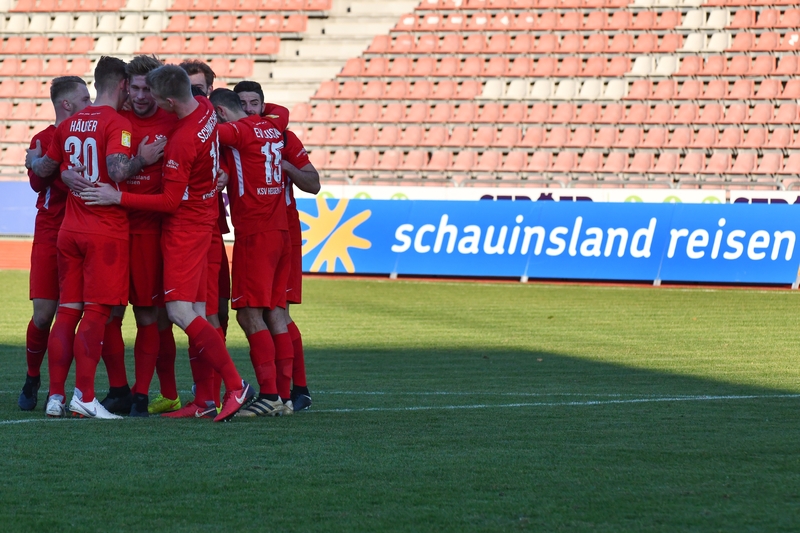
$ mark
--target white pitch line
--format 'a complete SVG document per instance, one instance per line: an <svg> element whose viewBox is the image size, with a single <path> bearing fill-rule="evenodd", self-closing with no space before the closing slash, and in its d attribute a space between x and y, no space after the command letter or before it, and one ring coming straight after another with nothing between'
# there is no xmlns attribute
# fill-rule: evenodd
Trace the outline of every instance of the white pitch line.
<svg viewBox="0 0 800 533"><path fill-rule="evenodd" d="M378 407L331 409L314 409L314 413L345 413L368 412L415 411L503 408L544 407L572 406L576 407L587 406L601 406L606 405L675 402L698 401L726 401L795 398L800 398L800 394L776 394L774 395L709 395L635 398L631 399L599 400L560 402L539 402L500 404L483 404L436 406L386 407ZM0 421L0 425L7 425L40 422L54 422L72 420L81 420L76 418L53 419L45 418L13 420Z"/></svg>
<svg viewBox="0 0 800 533"><path fill-rule="evenodd" d="M324 413L378 412L383 411L410 411L443 410L477 409L500 408L541 407L572 406L600 406L605 405L688 401L725 401L759 399L792 398L800 398L800 394L782 394L780 395L735 395L725 396L694 396L658 397L611 400L603 400L560 402L538 402L503 404L453 405L445 406L382 407L331 409L317 409L313 412Z"/></svg>

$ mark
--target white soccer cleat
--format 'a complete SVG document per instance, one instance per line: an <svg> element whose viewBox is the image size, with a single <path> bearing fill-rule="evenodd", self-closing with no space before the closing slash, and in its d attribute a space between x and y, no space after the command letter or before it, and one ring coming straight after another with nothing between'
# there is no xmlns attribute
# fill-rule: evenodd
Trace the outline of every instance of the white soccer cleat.
<svg viewBox="0 0 800 533"><path fill-rule="evenodd" d="M73 412L73 416L77 416L89 418L104 419L122 419L123 417L110 413L95 397L91 402L82 402L82 392L76 388L72 399L69 405L69 410Z"/></svg>
<svg viewBox="0 0 800 533"><path fill-rule="evenodd" d="M61 394L55 394L50 396L49 395L45 411L46 417L59 418L66 416L65 399Z"/></svg>
<svg viewBox="0 0 800 533"><path fill-rule="evenodd" d="M294 414L294 411L293 404L292 400L286 400L284 403L282 416L290 416Z"/></svg>

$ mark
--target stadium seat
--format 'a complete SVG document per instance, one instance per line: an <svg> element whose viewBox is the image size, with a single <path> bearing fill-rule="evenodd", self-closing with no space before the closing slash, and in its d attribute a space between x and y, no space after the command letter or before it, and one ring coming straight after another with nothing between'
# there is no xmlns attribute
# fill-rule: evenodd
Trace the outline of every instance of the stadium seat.
<svg viewBox="0 0 800 533"><path fill-rule="evenodd" d="M667 146L668 130L663 127L655 127L649 129L644 139L639 146L643 148L654 148L659 149Z"/></svg>
<svg viewBox="0 0 800 533"><path fill-rule="evenodd" d="M601 128L596 136L596 141L595 146L598 146L597 139L603 139L603 147L614 146L620 148L637 148L642 145L643 139L643 130L639 127L629 127L623 128L621 133L616 140L617 132L617 128L614 126L607 128ZM604 132L613 133L607 137ZM609 139L607 145L605 139Z"/></svg>
<svg viewBox="0 0 800 533"><path fill-rule="evenodd" d="M680 127L673 130L666 147L674 149L684 149L691 146L693 134L692 129L687 127Z"/></svg>
<svg viewBox="0 0 800 533"><path fill-rule="evenodd" d="M701 173L705 168L705 158L703 152L687 152L685 155L678 168L673 171L679 174L688 174L692 175Z"/></svg>
<svg viewBox="0 0 800 533"><path fill-rule="evenodd" d="M400 150L386 150L375 168L381 177L382 173L393 172L399 168L403 158L403 152Z"/></svg>
<svg viewBox="0 0 800 533"><path fill-rule="evenodd" d="M443 173L451 166L452 158L453 160L452 152L448 151L437 150L432 153L430 160L428 160L423 170L425 174L429 176Z"/></svg>
<svg viewBox="0 0 800 533"><path fill-rule="evenodd" d="M527 160L527 153L520 151L513 151L508 153L502 164L498 170L498 172L505 173L520 173L525 168Z"/></svg>
<svg viewBox="0 0 800 533"><path fill-rule="evenodd" d="M346 170L352 167L355 159L354 153L352 150L340 149L335 151L325 168L331 170Z"/></svg>
<svg viewBox="0 0 800 533"><path fill-rule="evenodd" d="M570 152L560 151L556 156L551 165L549 170L553 172L566 173L572 172L576 165L577 159L577 154L574 152Z"/></svg>
<svg viewBox="0 0 800 533"><path fill-rule="evenodd" d="M797 175L797 169L800 168L800 152L795 152L790 154L783 162L783 165L778 174L787 175Z"/></svg>
<svg viewBox="0 0 800 533"><path fill-rule="evenodd" d="M568 147L581 148L587 147L592 144L594 133L594 128L586 126L579 126L572 132L564 146Z"/></svg>
<svg viewBox="0 0 800 533"><path fill-rule="evenodd" d="M533 153L529 159L524 171L540 174L546 172L551 167L552 157L552 153L548 151L538 151Z"/></svg>
<svg viewBox="0 0 800 533"><path fill-rule="evenodd" d="M404 146L408 147L419 146L424 134L424 129L419 125L411 125L402 130L399 137L396 142L396 146Z"/></svg>
<svg viewBox="0 0 800 533"><path fill-rule="evenodd" d="M568 127L554 127L549 132L546 138L542 140L541 145L542 147L551 148L561 148L566 146L571 135L570 128Z"/></svg>
<svg viewBox="0 0 800 533"><path fill-rule="evenodd" d="M546 133L545 129L536 125L526 128L523 137L518 144L519 147L536 148L542 146Z"/></svg>
<svg viewBox="0 0 800 533"><path fill-rule="evenodd" d="M624 172L628 166L628 154L620 151L614 151L609 153L602 167L597 169L597 172L615 174L620 174Z"/></svg>
<svg viewBox="0 0 800 533"><path fill-rule="evenodd" d="M645 123L652 124L665 124L672 123L675 119L674 114L675 110L672 104L656 104L647 116Z"/></svg>
<svg viewBox="0 0 800 533"><path fill-rule="evenodd" d="M326 150L320 149L309 151L309 159L316 169L323 169L327 168L329 157L329 152Z"/></svg>
<svg viewBox="0 0 800 533"><path fill-rule="evenodd" d="M473 122L476 114L476 104L469 102L465 102L458 105L455 109L455 111L451 117L450 121L457 123L469 123Z"/></svg>
<svg viewBox="0 0 800 533"><path fill-rule="evenodd" d="M620 118L619 122L622 124L642 124L647 122L650 110L649 105L647 104L632 104L626 111L626 113Z"/></svg>
<svg viewBox="0 0 800 533"><path fill-rule="evenodd" d="M462 147L467 146L472 135L472 128L469 126L454 126L443 146L454 147Z"/></svg>
<svg viewBox="0 0 800 533"><path fill-rule="evenodd" d="M423 123L428 121L429 107L427 103L419 102L414 102L406 111L403 118L403 122L410 123ZM445 123L446 121L440 121ZM449 110L448 115L449 117Z"/></svg>
<svg viewBox="0 0 800 533"><path fill-rule="evenodd" d="M521 132L519 126L506 126L501 129L498 135L490 145L494 147L503 148L511 148L518 145L521 139Z"/></svg>
<svg viewBox="0 0 800 533"><path fill-rule="evenodd" d="M373 146L395 146L399 137L399 127L392 125L387 125L382 128L373 142Z"/></svg>
<svg viewBox="0 0 800 533"><path fill-rule="evenodd" d="M477 109L475 118L475 122L480 123L496 123L500 121L503 110L502 106L498 103L494 102L490 102Z"/></svg>
<svg viewBox="0 0 800 533"><path fill-rule="evenodd" d="M370 125L362 125L353 135L350 144L354 146L373 146L376 136L376 129Z"/></svg>
<svg viewBox="0 0 800 533"><path fill-rule="evenodd" d="M328 139L329 131L327 126L320 126L322 125L312 127L309 135L304 143L311 146L319 146L326 145Z"/></svg>
<svg viewBox="0 0 800 533"><path fill-rule="evenodd" d="M350 127L343 125L339 125L329 134L327 142L328 145L341 146L345 146L351 144L352 131Z"/></svg>
<svg viewBox="0 0 800 533"><path fill-rule="evenodd" d="M743 129L736 127L723 129L715 147L722 148L739 148L743 143Z"/></svg>
<svg viewBox="0 0 800 533"><path fill-rule="evenodd" d="M26 149L19 145L12 145L5 149L0 156L0 166L11 166L20 167L24 165L26 154Z"/></svg>
<svg viewBox="0 0 800 533"><path fill-rule="evenodd" d="M425 150L410 150L403 161L398 165L397 170L411 172L420 172L426 165L428 161L428 152Z"/></svg>
<svg viewBox="0 0 800 533"><path fill-rule="evenodd" d="M771 100L779 98L782 88L780 80L776 79L765 79L760 82L760 84L753 99L760 100Z"/></svg>
<svg viewBox="0 0 800 533"><path fill-rule="evenodd" d="M614 124L621 123L623 117L625 113L625 107L619 103L609 103L604 109L601 116L597 120L598 123L607 124Z"/></svg>
<svg viewBox="0 0 800 533"><path fill-rule="evenodd" d="M792 143L793 130L789 127L776 127L773 131L769 138L769 140L765 145L757 146L757 148L761 148L763 146L773 149L781 149L788 148Z"/></svg>
<svg viewBox="0 0 800 533"><path fill-rule="evenodd" d="M782 166L782 161L783 157L781 153L777 152L765 152L762 157L757 168L753 170L753 173L759 175L771 175L780 173Z"/></svg>
<svg viewBox="0 0 800 533"><path fill-rule="evenodd" d="M703 174L725 174L731 171L731 153L727 152L714 152L709 159L708 162L700 172ZM688 157L691 154L687 154Z"/></svg>
<svg viewBox="0 0 800 533"><path fill-rule="evenodd" d="M646 174L654 170L655 172L659 172L658 167L659 165L662 169L667 169L667 159L675 159L675 154L669 153L663 153L660 157L656 169L653 169L653 163L654 157L653 153L647 152L636 152L625 170L625 173L630 174ZM663 170L659 173L672 173L672 169L665 172ZM664 159L664 163L662 163L662 159Z"/></svg>
<svg viewBox="0 0 800 533"><path fill-rule="evenodd" d="M717 145L718 141L718 131L716 127L704 127L698 129L695 133L689 147L694 148L702 148L709 149Z"/></svg>
<svg viewBox="0 0 800 533"><path fill-rule="evenodd" d="M756 152L750 151L740 151L727 172L736 175L744 175L751 174L756 167L758 157Z"/></svg>
<svg viewBox="0 0 800 533"><path fill-rule="evenodd" d="M426 133L420 143L420 146L437 147L442 147L447 138L447 128L444 126L432 126Z"/></svg>
<svg viewBox="0 0 800 533"><path fill-rule="evenodd" d="M394 124L403 122L405 111L405 105L401 103L396 103L392 102L383 107L380 116L376 118L375 122L384 123L389 123Z"/></svg>

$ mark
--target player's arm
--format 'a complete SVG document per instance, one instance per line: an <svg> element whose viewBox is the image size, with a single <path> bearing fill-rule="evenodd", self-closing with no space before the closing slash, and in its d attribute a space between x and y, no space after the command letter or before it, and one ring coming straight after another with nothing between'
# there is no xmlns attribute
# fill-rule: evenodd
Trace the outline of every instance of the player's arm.
<svg viewBox="0 0 800 533"><path fill-rule="evenodd" d="M284 158L281 162L283 170L291 179L293 183L301 190L308 193L316 195L320 190L320 180L319 175L313 164L309 163L298 169L298 168Z"/></svg>
<svg viewBox="0 0 800 533"><path fill-rule="evenodd" d="M32 170L35 175L41 178L46 178L54 174L58 168L60 163L50 158L47 154L42 155L41 141L37 140L34 148L28 149L26 155L25 165L28 170Z"/></svg>
<svg viewBox="0 0 800 533"><path fill-rule="evenodd" d="M217 124L217 132L219 136L219 145L240 149L244 141L241 130L234 122L229 122L225 123Z"/></svg>
<svg viewBox="0 0 800 533"><path fill-rule="evenodd" d="M132 209L171 213L176 211L186 189L186 183L171 180L163 182L163 191L158 194L139 194L123 192L108 184L101 183L92 188L84 190L81 194L81 198L86 201L86 205L120 205L126 208Z"/></svg>
<svg viewBox="0 0 800 533"><path fill-rule="evenodd" d="M149 137L145 136L142 140L136 156L130 158L124 153L118 153L110 154L106 157L106 161L109 177L117 183L121 182L139 173L143 168L156 162L163 156L164 147L166 143L166 139L157 139L149 144L145 144Z"/></svg>

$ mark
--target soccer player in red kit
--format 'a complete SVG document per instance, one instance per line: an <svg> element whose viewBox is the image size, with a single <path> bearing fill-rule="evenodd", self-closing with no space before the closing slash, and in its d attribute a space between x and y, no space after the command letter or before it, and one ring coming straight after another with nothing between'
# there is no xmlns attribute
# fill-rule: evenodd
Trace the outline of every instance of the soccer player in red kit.
<svg viewBox="0 0 800 533"><path fill-rule="evenodd" d="M162 347L172 356L174 368L175 346L172 328L164 310L163 289L163 261L160 244L161 238L161 214L150 211L128 210L130 229L130 281L129 300L133 308L137 326L137 332L134 350L136 380L133 389L133 403L130 409L130 416L148 416L148 392L156 366L156 362ZM141 55L131 60L126 67L129 83L131 110L120 113L129 119L133 127L131 151L136 151L140 143L152 139L168 139L178 120L177 116L158 107L146 82L146 74L164 64L153 56ZM138 194L157 194L161 192L162 165L160 161L143 169L138 174L128 179L126 183L128 192ZM173 372L173 382L161 383L162 390L166 391L161 412L174 411L181 407Z"/></svg>
<svg viewBox="0 0 800 533"><path fill-rule="evenodd" d="M144 209L167 213L162 222L162 251L164 259L164 289L166 308L170 319L188 334L190 347L190 361L198 392L196 400L209 396L202 391L210 389L214 370L221 374L227 390L221 409L214 421L230 420L254 394L251 387L241 378L220 336L205 319L207 257L213 227L217 220L218 135L216 129L216 114L205 97L192 98L189 76L179 66L165 65L148 73L146 81L158 106L177 115L179 120L165 148L162 193L153 195L137 195L106 187L87 190L83 195L90 205L120 205L132 209ZM206 417L211 406L192 403L164 417Z"/></svg>
<svg viewBox="0 0 800 533"><path fill-rule="evenodd" d="M232 275L232 305L237 311L237 320L247 336L250 347L250 354L260 388L258 400L240 412L238 416L276 416L292 413L290 397L292 346L283 318L291 243L289 239L280 160L286 122L247 114L242 109L238 95L228 89L218 89L209 96L222 123L218 128L221 145L229 147L231 174L228 187L232 218L236 236L234 244Z"/></svg>
<svg viewBox="0 0 800 533"><path fill-rule="evenodd" d="M289 314L289 304L300 304L302 300L302 240L300 223L293 192L293 184L305 192L316 194L320 191L319 174L310 162L306 151L299 139L292 131L285 130L285 145L282 151L282 166L285 178L284 182L287 207L287 215L289 231L292 244L290 273L287 288L287 305L285 311L285 319L294 349L291 398L294 411L308 410L312 401L307 385L304 360L304 353L301 333ZM243 81L236 84L234 90L239 96L242 107L248 115L257 114L274 118L285 118L288 122L288 110L281 106L264 102L264 95L259 83L252 81Z"/></svg>
<svg viewBox="0 0 800 533"><path fill-rule="evenodd" d="M50 391L46 413L51 416L64 415L65 380L70 360L65 356L73 346L76 363L76 386L69 408L75 414L86 417L111 419L122 418L108 412L95 397L94 384L96 369L101 357L105 327L113 306L126 304L128 288L128 223L126 211L116 206L104 207L89 206L74 192L68 196L65 216L58 237L60 304L56 325L63 321L72 327L80 322L73 339L67 326L63 335L51 335L48 346L51 362L55 359L58 364L51 372ZM93 184L104 184L117 190L120 183L160 157L162 148L130 157L131 123L117 113L128 97L125 63L117 58L102 56L95 70L95 85L98 94L95 103L61 123L57 129L45 156L25 160L38 176L48 176L60 166L62 170L80 168L84 178Z"/></svg>
<svg viewBox="0 0 800 533"><path fill-rule="evenodd" d="M56 172L46 178L41 178L29 170L28 175L32 189L38 193L36 218L31 258L30 287L30 297L33 303L33 316L28 325L26 338L27 370L26 380L18 400L19 407L23 410L33 410L38 402L38 390L40 386L40 369L47 347L51 324L56 312L59 295L56 244L66 205L68 189ZM65 120L92 103L85 81L75 76L53 78L50 89L50 97L55 109L56 122L35 135L31 141L30 148L35 149L37 144L45 149L49 146L57 127Z"/></svg>

